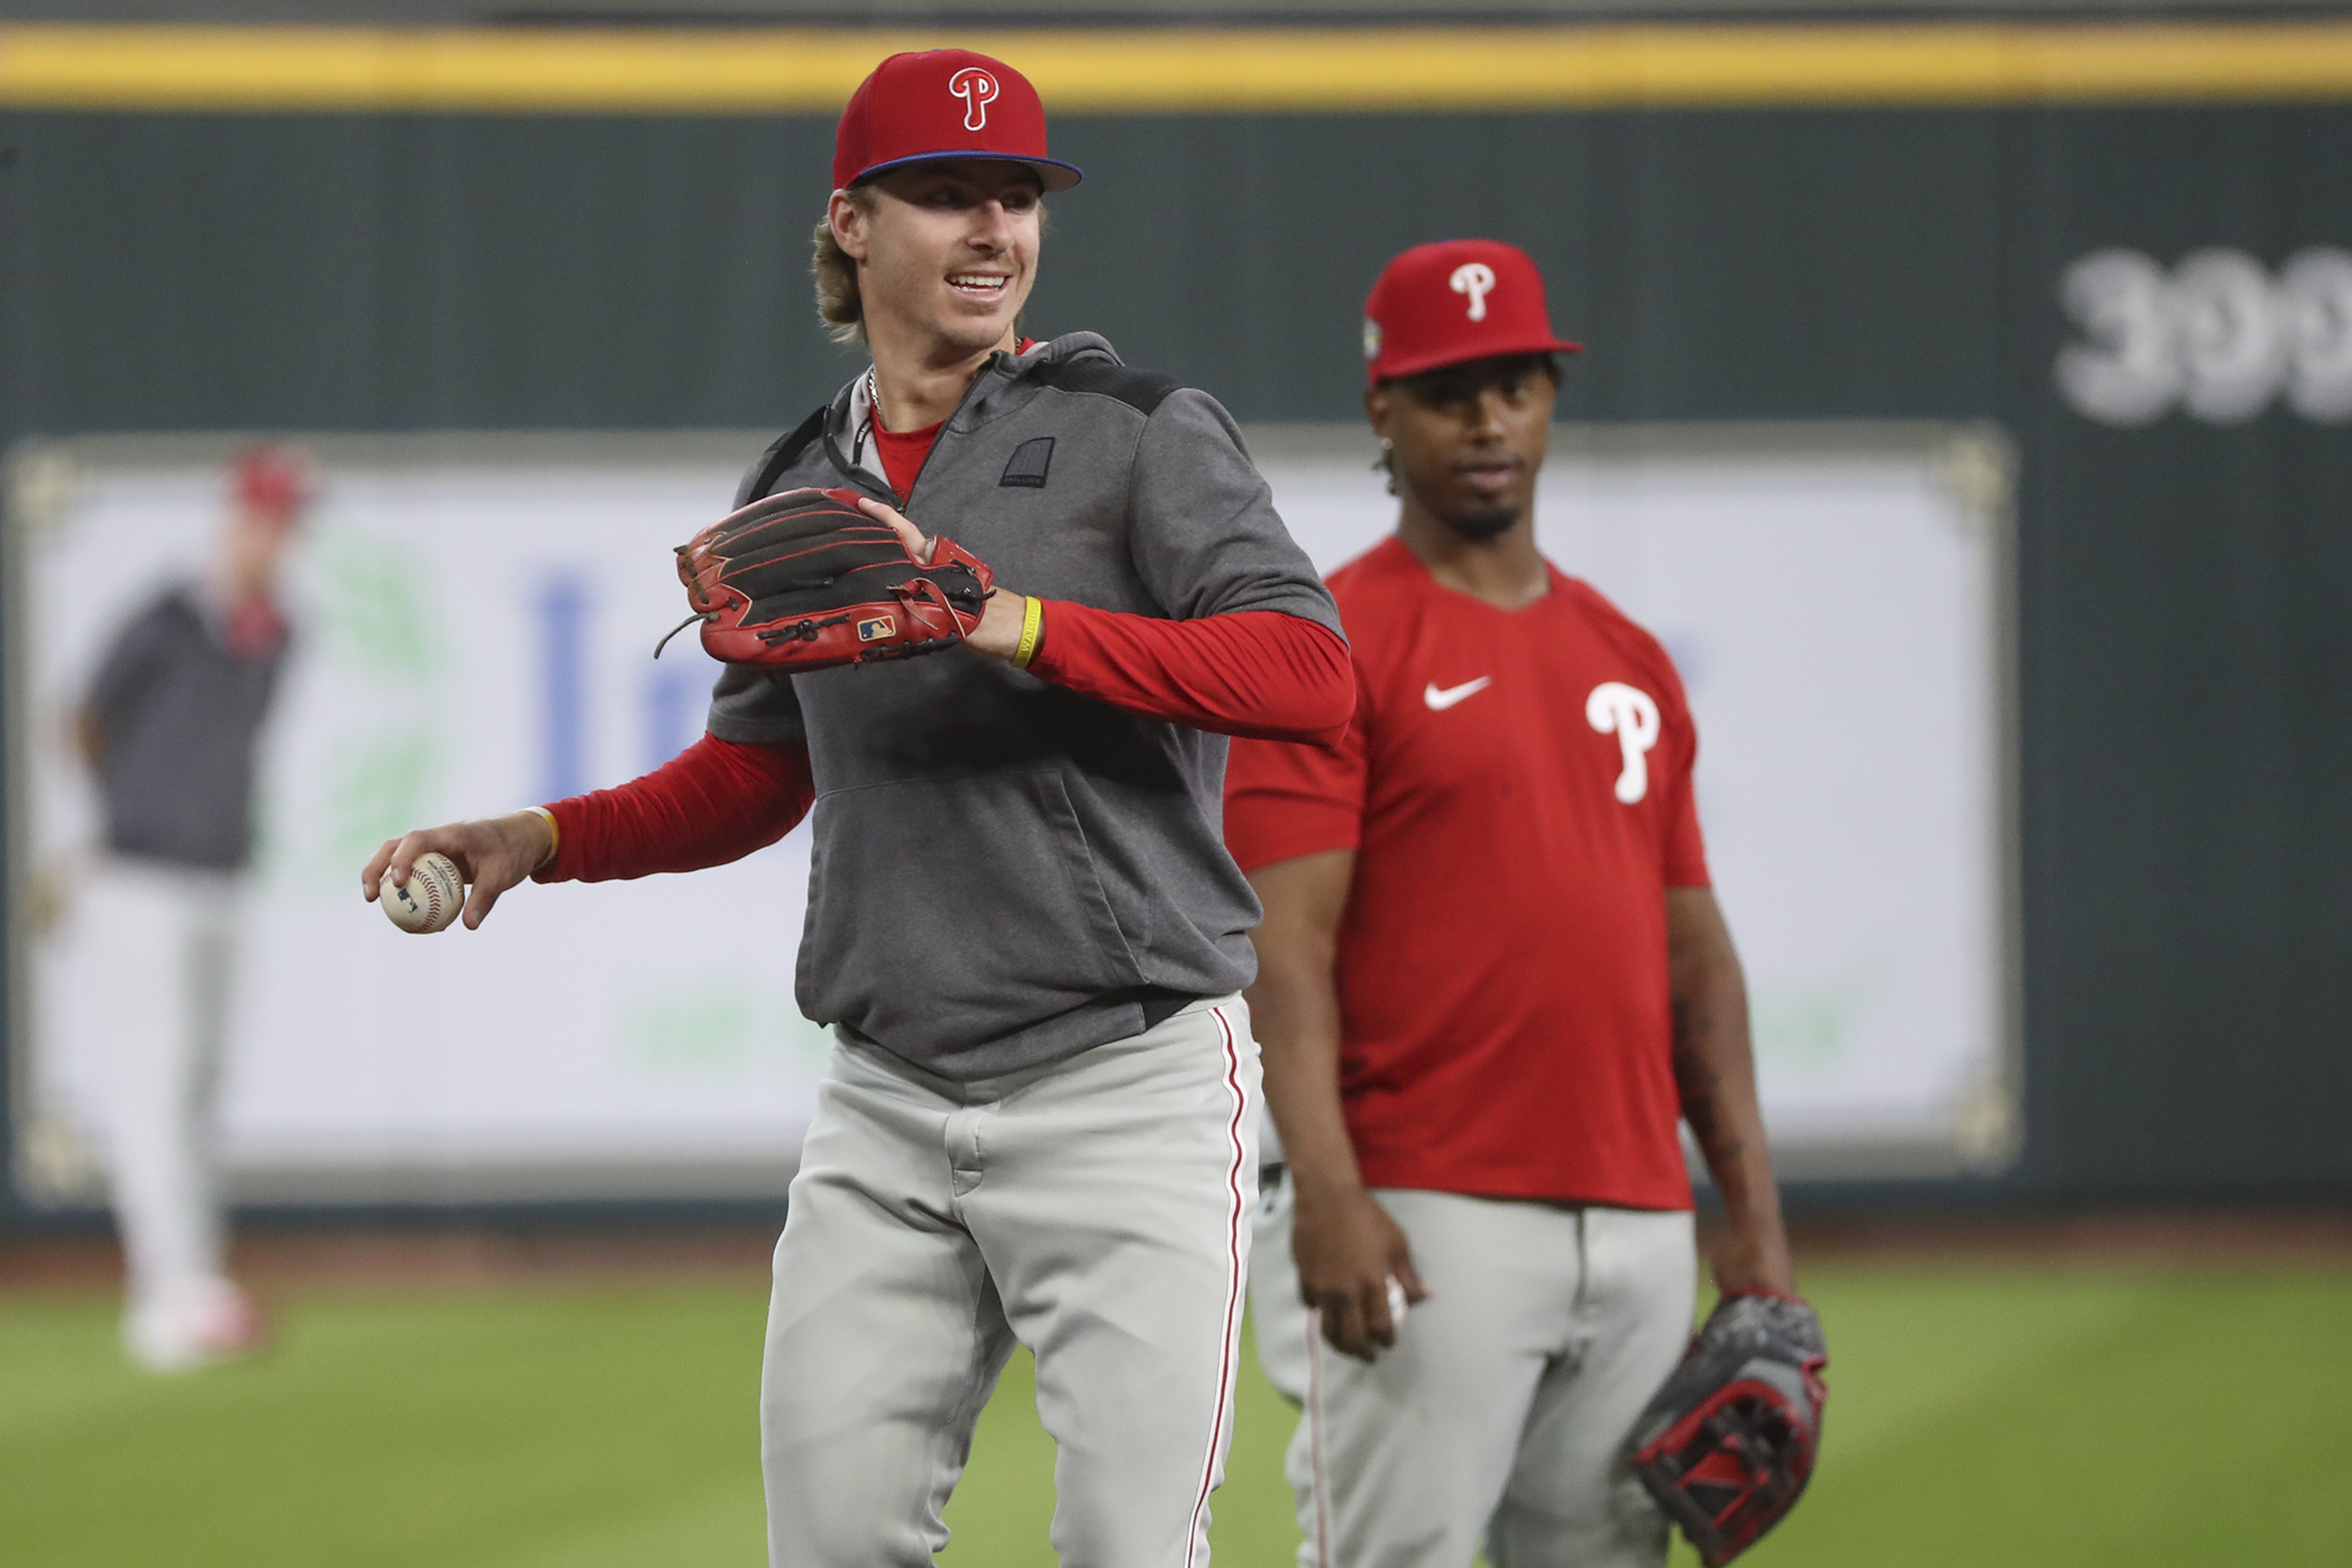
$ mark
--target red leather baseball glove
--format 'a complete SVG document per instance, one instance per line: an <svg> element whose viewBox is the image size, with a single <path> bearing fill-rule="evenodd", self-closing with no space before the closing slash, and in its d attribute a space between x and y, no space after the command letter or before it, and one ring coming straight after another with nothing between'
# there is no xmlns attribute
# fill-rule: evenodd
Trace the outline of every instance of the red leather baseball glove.
<svg viewBox="0 0 2352 1568"><path fill-rule="evenodd" d="M858 511L857 493L844 489L795 489L759 500L707 528L677 551L678 568L707 652L722 662L807 670L936 652L959 643L977 623L994 585L990 568L950 540L938 537L929 565L914 560L894 528Z"/></svg>

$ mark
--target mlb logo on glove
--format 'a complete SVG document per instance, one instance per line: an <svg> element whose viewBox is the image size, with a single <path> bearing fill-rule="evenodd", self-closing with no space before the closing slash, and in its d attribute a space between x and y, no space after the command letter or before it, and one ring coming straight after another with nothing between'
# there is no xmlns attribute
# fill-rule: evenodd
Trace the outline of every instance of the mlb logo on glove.
<svg viewBox="0 0 2352 1568"><path fill-rule="evenodd" d="M679 627L700 621L704 650L718 661L805 671L934 653L956 646L977 625L994 583L987 565L945 537L931 540L929 563L915 560L894 528L858 510L859 494L847 489L797 488L757 500L702 531L674 553L693 615Z"/></svg>

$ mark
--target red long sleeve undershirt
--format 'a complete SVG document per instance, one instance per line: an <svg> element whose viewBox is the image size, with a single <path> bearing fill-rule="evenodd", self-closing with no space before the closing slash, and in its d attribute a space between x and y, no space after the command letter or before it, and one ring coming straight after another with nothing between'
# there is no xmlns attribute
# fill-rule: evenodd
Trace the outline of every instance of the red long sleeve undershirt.
<svg viewBox="0 0 2352 1568"><path fill-rule="evenodd" d="M1042 679L1138 713L1226 735L1289 741L1329 742L1344 734L1354 710L1351 657L1343 638L1320 624L1280 611L1249 611L1180 621L1105 611L1071 602L1044 601L1041 643L1027 668Z"/></svg>
<svg viewBox="0 0 2352 1568"><path fill-rule="evenodd" d="M1043 607L1043 639L1028 668L1041 678L1140 714L1223 734L1291 741L1329 741L1344 733L1355 706L1351 661L1343 639L1319 624L1282 612L1256 611L1174 621L1049 600ZM802 819L813 802L814 790L805 744L748 745L708 736L662 767L627 784L553 804L559 853L536 876L540 881L622 879L727 863L778 840Z"/></svg>
<svg viewBox="0 0 2352 1568"><path fill-rule="evenodd" d="M534 877L540 881L627 879L660 872L696 870L736 860L782 838L808 812L815 795L806 745L769 746L735 743L709 734L657 770L620 786L564 800L548 807L557 827L557 854Z"/></svg>

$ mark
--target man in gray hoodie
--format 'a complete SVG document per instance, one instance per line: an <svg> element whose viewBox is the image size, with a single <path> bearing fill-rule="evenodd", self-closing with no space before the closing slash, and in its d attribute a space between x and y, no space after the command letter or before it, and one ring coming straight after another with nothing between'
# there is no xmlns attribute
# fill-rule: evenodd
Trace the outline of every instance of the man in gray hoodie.
<svg viewBox="0 0 2352 1568"><path fill-rule="evenodd" d="M932 527L991 564L1000 587L965 646L930 657L799 674L734 665L718 681L706 739L659 771L616 789L387 842L363 874L367 890L430 849L454 856L472 883L467 927L520 880L589 880L716 864L773 841L812 809L815 847L797 986L801 1010L837 1034L777 1253L761 1404L771 1560L780 1565L926 1564L947 1540L939 1512L962 1468L975 1419L1016 1341L1036 1353L1041 1418L1059 1446L1054 1544L1065 1563L1204 1562L1208 1508L1229 1439L1260 1117L1257 1054L1238 993L1252 977L1257 903L1219 835L1226 736L1335 737L1352 712L1352 676L1331 599L1280 521L1227 414L1205 394L1128 367L1089 332L1035 344L1017 330L1037 266L1041 194L1077 183L1078 171L1047 156L1043 108L1017 72L962 50L886 60L844 112L816 265L820 314L872 351L873 367L760 456L736 504L801 485L852 489L923 555Z"/></svg>

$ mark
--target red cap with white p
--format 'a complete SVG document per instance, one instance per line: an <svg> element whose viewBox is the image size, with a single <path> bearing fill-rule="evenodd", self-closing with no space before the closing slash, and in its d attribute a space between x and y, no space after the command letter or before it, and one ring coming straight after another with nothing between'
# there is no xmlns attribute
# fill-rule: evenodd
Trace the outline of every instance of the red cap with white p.
<svg viewBox="0 0 2352 1568"><path fill-rule="evenodd" d="M318 482L309 460L300 449L280 444L261 444L241 450L232 461L229 472L230 489L237 506L244 512L271 521L290 521L314 501Z"/></svg>
<svg viewBox="0 0 2352 1568"><path fill-rule="evenodd" d="M1583 345L1557 337L1550 324L1540 272L1530 256L1514 246L1492 240L1449 240L1412 247L1392 261L1378 278L1365 305L1364 345L1370 383L1476 360L1532 353L1578 353Z"/></svg>
<svg viewBox="0 0 2352 1568"><path fill-rule="evenodd" d="M921 163L964 159L1007 160L1025 164L1037 171L1046 191L1060 191L1078 183L1082 172L1073 165L1047 157L1046 119L1038 93L1020 73L995 59L968 50L945 49L891 55L854 92L840 121L833 171L835 188L843 189L896 168Z"/></svg>

